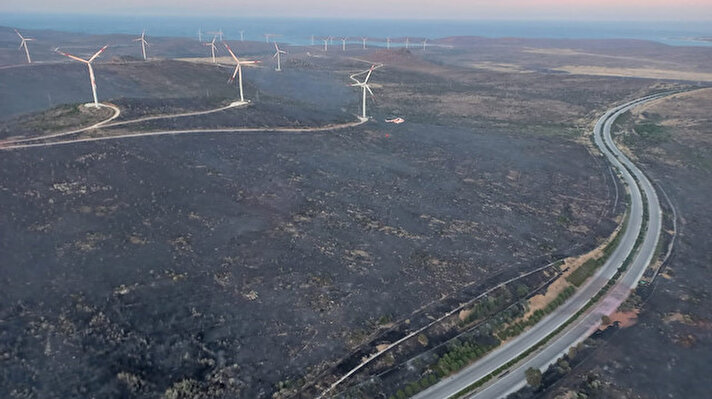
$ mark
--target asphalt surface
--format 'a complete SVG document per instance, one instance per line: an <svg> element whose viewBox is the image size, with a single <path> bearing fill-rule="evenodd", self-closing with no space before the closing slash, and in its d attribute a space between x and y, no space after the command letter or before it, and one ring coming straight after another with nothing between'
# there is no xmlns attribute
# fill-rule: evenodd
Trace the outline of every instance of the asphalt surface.
<svg viewBox="0 0 712 399"><path fill-rule="evenodd" d="M600 325L602 315L611 313L622 303L643 274L654 254L660 235L662 215L657 195L652 185L642 172L616 147L611 137L611 126L619 115L636 106L660 96L649 96L611 109L597 122L594 133L596 143L612 165L619 170L622 178L630 189L631 202L628 226L623 235L619 244L604 265L565 303L530 329L508 342L479 361L414 396L418 399L438 399L449 398L489 374L527 350L553 332L573 316L603 288L632 251L643 224L643 198L640 190L646 193L649 212L648 227L640 249L626 272L619 281L597 305L530 357L493 382L473 392L468 398L502 398L526 385L525 370L532 367L543 370L553 363L571 347L583 340ZM639 184L635 180L633 176L637 177Z"/></svg>

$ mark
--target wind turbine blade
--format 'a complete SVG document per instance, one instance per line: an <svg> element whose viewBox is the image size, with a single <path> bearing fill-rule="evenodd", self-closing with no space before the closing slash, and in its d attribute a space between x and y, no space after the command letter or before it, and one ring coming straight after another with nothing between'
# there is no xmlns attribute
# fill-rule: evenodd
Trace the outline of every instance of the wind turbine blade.
<svg viewBox="0 0 712 399"><path fill-rule="evenodd" d="M67 57L83 63L88 63L88 61L78 57L72 55L61 51L58 49L56 49L56 52Z"/></svg>
<svg viewBox="0 0 712 399"><path fill-rule="evenodd" d="M109 45L106 45L103 47L91 57L88 61L90 63L97 58L100 54L104 52L108 46Z"/></svg>
<svg viewBox="0 0 712 399"><path fill-rule="evenodd" d="M371 95L371 96L375 98L375 96L371 89L369 85L366 85L364 86Z"/></svg>
<svg viewBox="0 0 712 399"><path fill-rule="evenodd" d="M240 61L231 49L227 43L224 43L225 46L228 51L232 57L238 64L239 66Z"/></svg>
<svg viewBox="0 0 712 399"><path fill-rule="evenodd" d="M24 40L24 37L20 34L18 30L14 29L16 30L14 30L19 37L23 40Z"/></svg>
<svg viewBox="0 0 712 399"><path fill-rule="evenodd" d="M369 69L368 73L364 81L364 84L366 84L370 78L370 77L372 73L375 68L375 65L370 68L372 69Z"/></svg>

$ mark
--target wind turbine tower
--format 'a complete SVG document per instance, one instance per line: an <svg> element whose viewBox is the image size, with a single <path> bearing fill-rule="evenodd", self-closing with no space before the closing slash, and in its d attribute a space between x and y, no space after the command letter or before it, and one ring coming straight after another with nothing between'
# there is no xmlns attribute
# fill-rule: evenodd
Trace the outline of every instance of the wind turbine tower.
<svg viewBox="0 0 712 399"><path fill-rule="evenodd" d="M373 97L374 95L368 83L373 71L381 66L372 65L372 66L369 70L352 75L350 77L355 83L350 86L355 87L362 87L362 114L360 118L363 121L368 120L366 112L366 105L367 91ZM355 77L363 74L367 74L363 82L359 82Z"/></svg>
<svg viewBox="0 0 712 399"><path fill-rule="evenodd" d="M328 52L328 50L329 38L325 38L324 40L323 38L324 46L324 52Z"/></svg>
<svg viewBox="0 0 712 399"><path fill-rule="evenodd" d="M387 49L390 49L391 41L390 37L387 37L386 41L387 47Z"/></svg>
<svg viewBox="0 0 712 399"><path fill-rule="evenodd" d="M241 30L239 32L240 34L240 38L241 42L244 42L244 34L245 30Z"/></svg>
<svg viewBox="0 0 712 399"><path fill-rule="evenodd" d="M224 44L226 48L236 63L236 67L232 76L228 81L229 84L235 81L236 75L238 78L238 82L240 97L240 102L245 103L243 88L242 75L242 64L257 64L259 61L251 61L241 60L236 56L227 43Z"/></svg>
<svg viewBox="0 0 712 399"><path fill-rule="evenodd" d="M363 50L364 49L368 48L367 47L366 45L367 39L367 37L362 37Z"/></svg>
<svg viewBox="0 0 712 399"><path fill-rule="evenodd" d="M15 31L17 35L18 35L21 40L20 49L24 48L25 51L28 64L32 63L30 55L27 44L28 41L34 41L35 39L23 37L16 29Z"/></svg>
<svg viewBox="0 0 712 399"><path fill-rule="evenodd" d="M215 45L216 37L213 37L212 41L210 42L204 43L205 46L209 46L211 48L212 62L212 63L216 63L216 56L215 58L216 52L216 47Z"/></svg>
<svg viewBox="0 0 712 399"><path fill-rule="evenodd" d="M139 38L133 40L135 41L139 41L141 44L143 60L146 61L147 59L146 50L146 46L148 46L148 42L145 39L145 30L144 30Z"/></svg>
<svg viewBox="0 0 712 399"><path fill-rule="evenodd" d="M198 37L199 42L202 42L202 28L199 28L198 33L197 31Z"/></svg>
<svg viewBox="0 0 712 399"><path fill-rule="evenodd" d="M406 45L406 49L409 49L409 42L410 44L409 39L410 38L406 37L406 43L405 41Z"/></svg>
<svg viewBox="0 0 712 399"><path fill-rule="evenodd" d="M64 52L59 51L59 49L55 49L55 51L74 60L81 62L87 65L89 72L92 91L94 102L93 104L87 104L87 106L92 106L96 108L100 107L97 96L97 88L92 63L108 46L108 45L102 48L91 57L87 60L80 58Z"/></svg>
<svg viewBox="0 0 712 399"><path fill-rule="evenodd" d="M278 45L275 41L275 46L276 52L273 57L277 59L277 66L276 71L281 71L281 54L287 54L287 52L279 49Z"/></svg>
<svg viewBox="0 0 712 399"><path fill-rule="evenodd" d="M346 45L347 37L346 39L345 37L341 39L342 43L342 51L346 51Z"/></svg>
<svg viewBox="0 0 712 399"><path fill-rule="evenodd" d="M423 50L425 50L427 45L428 40L427 38L422 42L422 46Z"/></svg>

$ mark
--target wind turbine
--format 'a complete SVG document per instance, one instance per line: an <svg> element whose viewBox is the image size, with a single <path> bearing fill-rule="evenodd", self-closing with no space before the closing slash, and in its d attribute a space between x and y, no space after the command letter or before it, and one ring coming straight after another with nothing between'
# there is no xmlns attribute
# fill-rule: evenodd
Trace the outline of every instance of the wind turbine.
<svg viewBox="0 0 712 399"><path fill-rule="evenodd" d="M427 45L428 40L427 38L422 42L422 46L423 50L425 50Z"/></svg>
<svg viewBox="0 0 712 399"><path fill-rule="evenodd" d="M329 38L324 38L326 39L322 39L324 43L324 52L328 52L328 50Z"/></svg>
<svg viewBox="0 0 712 399"><path fill-rule="evenodd" d="M368 83L369 80L373 71L382 65L372 65L368 71L361 72L350 76L351 79L355 82L350 86L355 87L362 87L362 114L360 119L364 121L369 119L366 114L366 103L367 91L373 97L374 95ZM355 77L363 74L367 74L363 82L359 82Z"/></svg>
<svg viewBox="0 0 712 399"><path fill-rule="evenodd" d="M270 38L277 35L269 33L268 33L265 33L264 36L267 44L268 43L270 42Z"/></svg>
<svg viewBox="0 0 712 399"><path fill-rule="evenodd" d="M26 38L21 35L16 29L15 31L20 38L21 39L21 43L19 48L21 49L24 47L28 64L32 63L27 44L28 41L33 41L36 39L30 38Z"/></svg>
<svg viewBox="0 0 712 399"><path fill-rule="evenodd" d="M216 37L213 37L212 41L210 42L204 43L205 46L209 46L211 49L212 59L212 63L216 63L216 59L215 55L216 51L215 40L216 42Z"/></svg>
<svg viewBox="0 0 712 399"><path fill-rule="evenodd" d="M89 72L91 85L94 102L93 106L99 109L99 105L97 97L96 84L94 72L92 67L92 63L108 46L107 44L97 52L91 57L87 60L83 59L58 50L60 49L55 49L55 51L74 60L84 63L87 65Z"/></svg>
<svg viewBox="0 0 712 399"><path fill-rule="evenodd" d="M387 45L387 49L390 49L391 41L390 37L387 37L386 41Z"/></svg>
<svg viewBox="0 0 712 399"><path fill-rule="evenodd" d="M223 32L221 28L216 32L207 32L209 33L218 36L221 43L223 40Z"/></svg>
<svg viewBox="0 0 712 399"><path fill-rule="evenodd" d="M198 35L199 42L202 42L202 30L200 27L197 33Z"/></svg>
<svg viewBox="0 0 712 399"><path fill-rule="evenodd" d="M363 49L366 49L367 48L366 44L367 40L367 37L362 37Z"/></svg>
<svg viewBox="0 0 712 399"><path fill-rule="evenodd" d="M133 40L141 42L142 52L143 58L145 62L147 58L146 53L146 46L148 46L148 42L145 39L145 30L144 30L139 38Z"/></svg>
<svg viewBox="0 0 712 399"><path fill-rule="evenodd" d="M405 41L406 45L406 49L409 49L409 39L410 38L406 37L406 43Z"/></svg>
<svg viewBox="0 0 712 399"><path fill-rule="evenodd" d="M313 35L311 35L311 45L314 46L315 44L315 36Z"/></svg>
<svg viewBox="0 0 712 399"><path fill-rule="evenodd" d="M278 45L275 41L274 45L275 45L276 52L273 57L274 59L276 56L277 60L277 66L276 71L281 71L281 54L287 54L287 52L279 49Z"/></svg>
<svg viewBox="0 0 712 399"><path fill-rule="evenodd" d="M241 30L239 32L240 34L240 38L241 42L244 42L244 34L245 30Z"/></svg>
<svg viewBox="0 0 712 399"><path fill-rule="evenodd" d="M240 102L245 103L244 97L242 77L242 64L256 64L260 61L242 61L236 56L227 43L224 44L226 48L236 63L236 67L232 77L228 80L228 84L234 82L236 76L238 76L238 81L240 96Z"/></svg>
<svg viewBox="0 0 712 399"><path fill-rule="evenodd" d="M346 44L347 38L345 37L341 39L342 43L342 51L346 51Z"/></svg>

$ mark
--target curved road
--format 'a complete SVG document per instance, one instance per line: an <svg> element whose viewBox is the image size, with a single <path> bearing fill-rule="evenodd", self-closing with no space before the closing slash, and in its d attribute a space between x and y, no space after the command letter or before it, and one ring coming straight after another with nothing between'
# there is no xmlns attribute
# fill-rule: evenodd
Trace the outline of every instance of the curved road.
<svg viewBox="0 0 712 399"><path fill-rule="evenodd" d="M177 114L159 115L143 117L137 119L108 123L119 117L121 113L120 109L116 106L112 104L99 103L99 107L109 108L113 110L114 114L107 119L88 127L45 135L20 139L4 141L0 144L12 146L21 143L25 143L37 141L41 141L49 139L74 135L90 130L101 128L107 128L120 126L148 121L164 119L169 119L203 115L220 112L229 109L247 105L247 103L235 102L228 105L204 111L197 111Z"/></svg>
<svg viewBox="0 0 712 399"><path fill-rule="evenodd" d="M369 121L360 119L356 121L337 124L331 124L315 127L253 127L242 127L207 129L197 129L154 131L132 133L110 136L79 138L48 142L36 142L52 138L64 137L77 134L89 130L130 124L150 120L176 118L189 116L209 114L244 105L240 103L234 103L230 105L210 110L171 115L163 115L148 117L128 121L124 121L108 124L119 116L120 111L116 106L108 104L100 104L100 106L111 108L116 112L111 117L92 126L70 131L23 139L4 141L0 141L0 150L12 150L82 143L154 136L164 136L203 133L207 134L222 133L257 133L261 132L270 133L310 133L343 129L361 125Z"/></svg>
<svg viewBox="0 0 712 399"><path fill-rule="evenodd" d="M252 128L231 128L209 129L174 130L164 131L154 131L139 133L134 133L112 136L94 137L52 142L42 143L21 144L15 145L11 144L4 146L0 146L0 150L12 150L73 144L80 143L103 141L155 136L163 136L204 133L204 134L227 133L258 133L262 132L267 133L310 133L337 130L362 125L368 120L358 121L327 125L319 127L306 127L296 128L284 127L264 128L260 127Z"/></svg>
<svg viewBox="0 0 712 399"><path fill-rule="evenodd" d="M114 111L113 115L106 119L90 126L69 131L67 131L41 136L32 137L21 139L2 141L0 141L0 145L13 145L17 144L43 140L77 134L90 130L96 129L109 126L107 124L120 116L121 112L119 108L112 104L99 103L99 107L108 108Z"/></svg>
<svg viewBox="0 0 712 399"><path fill-rule="evenodd" d="M635 286L649 264L657 246L661 229L662 213L656 192L649 180L615 145L611 137L611 127L618 116L634 107L659 98L664 95L653 95L610 109L597 123L594 131L595 141L610 163L616 167L629 188L631 200L628 225L617 247L602 267L565 303L534 326L470 366L414 396L418 399L442 399L451 397L475 382L493 372L533 346L556 330L580 310L606 285L633 250L643 224L644 206L642 191L647 198L648 214L647 229L642 244L626 272L604 298L562 332L526 359L509 369L508 373L472 393L467 397L490 399L504 397L526 385L524 371L530 367L543 370L553 363L571 347L582 341L601 324L601 315L612 313L624 300Z"/></svg>

